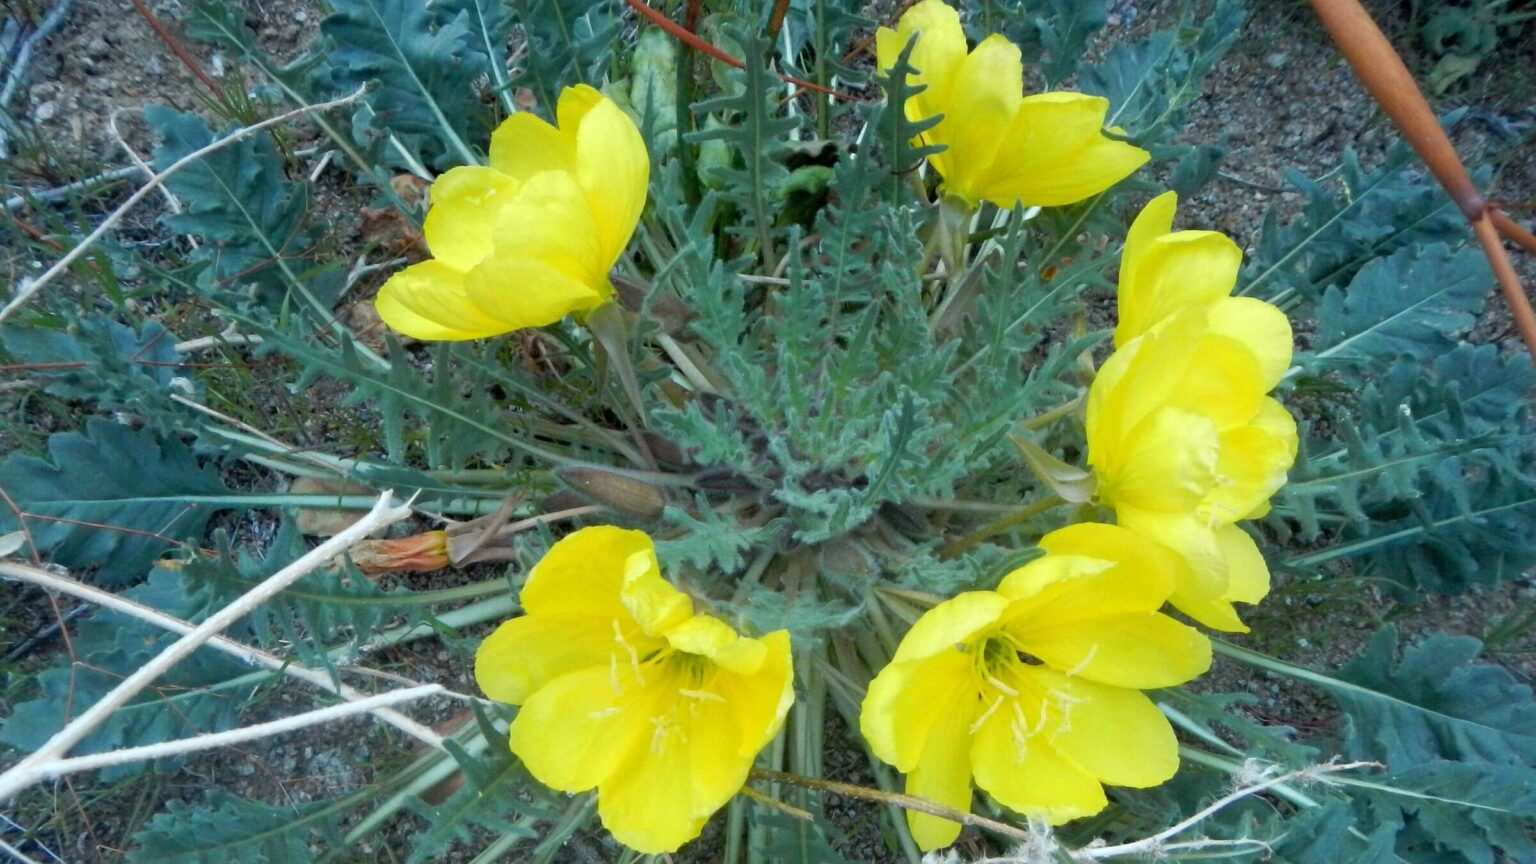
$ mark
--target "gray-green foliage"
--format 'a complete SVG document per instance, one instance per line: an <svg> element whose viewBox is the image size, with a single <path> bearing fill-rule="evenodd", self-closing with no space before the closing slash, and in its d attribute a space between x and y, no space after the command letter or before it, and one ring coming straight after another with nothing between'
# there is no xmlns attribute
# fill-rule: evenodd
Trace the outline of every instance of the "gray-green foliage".
<svg viewBox="0 0 1536 864"><path fill-rule="evenodd" d="M618 271L627 321L623 344L604 344L570 321L527 336L465 344L366 344L335 319L348 268L361 249L313 210L315 193L289 140L259 134L184 171L167 184L187 209L162 224L202 245L145 257L159 311L206 315L263 341L243 358L291 399L334 398L325 408L373 434L362 442L308 438L307 417L275 433L303 450L191 410L172 393L266 418L267 403L175 350L179 317L152 319L106 298L51 297L41 326L0 330L6 354L31 365L47 393L98 417L50 439L48 458L11 453L0 466L0 484L21 514L0 508L0 534L24 524L42 556L173 615L198 620L306 549L284 507L331 503L229 488L236 464L305 476L320 471L409 495L427 512L487 516L511 499L513 518L592 501L610 506L600 519L646 527L672 577L746 630L792 630L803 698L850 711L863 680L827 683L821 667L883 663L913 591L944 595L994 581L1030 554L1032 540L1071 517L1062 509L1039 512L956 556L946 546L1046 493L1007 440L1019 433L1070 464L1083 463L1080 398L1107 337L1099 311L1113 292L1119 245L1145 181L1066 207L1003 212L988 204L965 226L974 252L940 273L934 182L905 111L907 56L885 75L844 58L873 25L854 0L795 2L779 39L762 39L758 4L711 2L703 29L746 62L735 71L643 31L637 57L617 0L332 0L317 44L286 67L262 53L235 3L199 0L187 5L186 34L240 59L255 75L252 104L265 113L369 85L350 120L316 118L323 145L408 228L420 218L386 182L396 169L425 175L481 159L496 119L525 105L550 118L562 87L582 81L630 98L652 149L651 204ZM1285 304L1307 339L1279 396L1304 420L1303 454L1260 532L1275 568L1312 578L1373 575L1410 599L1508 579L1536 562L1536 438L1525 402L1536 380L1525 361L1467 341L1490 286L1456 210L1401 149L1371 170L1350 155L1325 177L1289 176L1303 206L1288 222L1272 210L1245 270L1242 291ZM1103 818L1063 832L1074 841L1157 830L1228 788L1218 760L1250 756L1295 768L1333 753L1385 761L1386 775L1314 791L1313 805L1252 802L1205 826L1210 836L1266 838L1280 861L1484 861L1532 854L1513 822L1531 816L1530 694L1474 659L1474 643L1437 636L1397 657L1388 632L1335 678L1307 678L1337 699L1348 720L1335 739L1253 721L1249 697L1159 693L1209 757L1160 790L1122 792ZM217 793L164 807L136 837L131 861L274 861L361 855L356 844L385 820L416 819L420 837L403 857L425 861L498 840L534 852L593 821L588 802L551 797L507 754L501 720L480 715L440 751L339 799L294 808ZM1114 123L1188 191L1215 175L1220 144L1173 145L1183 112L1242 25L1244 4L1228 0L1184 8L1174 25L1081 62L1105 21L1106 4L995 0L970 16L971 35L1008 31L1045 80L1107 96ZM449 601L506 594L500 574L459 593L381 588L343 564L303 579L230 634L328 669L392 627L419 624L449 651L466 647L455 627L488 620ZM77 660L44 670L0 732L0 742L25 750L156 649L166 637L100 612L74 634ZM88 745L144 743L240 722L251 686L272 678L201 653L167 681L186 690L143 697ZM811 823L746 804L739 847L767 861L840 861L858 854L817 795L785 799L814 813ZM200 116L153 108L160 166L215 139ZM796 708L781 755L795 771L821 772L822 714ZM279 509L283 524L268 543L237 543L216 512ZM888 98L882 103L789 94L777 71ZM514 552L511 586L559 529L545 527ZM627 508L603 479L646 487L662 506ZM462 773L464 786L440 800L415 782ZM641 418L618 371L627 360L645 403ZM182 543L178 570L152 568Z"/></svg>
<svg viewBox="0 0 1536 864"><path fill-rule="evenodd" d="M1480 864L1503 860L1529 860L1536 852L1528 827L1536 815L1536 703L1528 686L1517 683L1504 668L1475 662L1482 646L1476 639L1439 634L1404 649L1399 661L1397 629L1388 626L1374 636L1364 652L1340 669L1339 679L1323 685L1346 713L1341 749L1348 758L1382 761L1388 775L1361 794L1357 807L1362 827L1377 821L1396 826L1398 854L1409 856L1437 852Z"/></svg>
<svg viewBox="0 0 1536 864"><path fill-rule="evenodd" d="M8 508L0 511L0 532L25 528L35 551L64 566L91 574L93 580L110 587L129 585L143 578L154 560L182 537L199 537L211 516L222 507L219 496L226 491L215 472L180 441L93 417L82 433L66 432L50 437L48 459L17 452L0 464L0 486L25 518Z"/></svg>
<svg viewBox="0 0 1536 864"><path fill-rule="evenodd" d="M339 273L323 271L314 249L321 229L310 217L312 190L309 183L287 179L285 161L273 139L258 135L216 152L168 178L167 188L189 204L185 210L165 217L166 227L204 241L187 262L199 268L197 283L201 291L230 298L224 301L234 306L248 295L271 306L296 305L311 311L328 307L340 287ZM162 168L216 140L200 116L152 105L145 108L145 118L160 139L154 155L157 167Z"/></svg>

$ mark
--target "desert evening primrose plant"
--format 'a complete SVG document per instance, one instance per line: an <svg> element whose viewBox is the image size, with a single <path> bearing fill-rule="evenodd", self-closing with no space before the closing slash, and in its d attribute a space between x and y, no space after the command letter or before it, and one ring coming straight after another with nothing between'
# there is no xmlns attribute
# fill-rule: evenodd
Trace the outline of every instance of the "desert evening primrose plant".
<svg viewBox="0 0 1536 864"><path fill-rule="evenodd" d="M1088 394L1088 440L1099 500L1114 507L1122 527L1085 523L1040 538L1046 556L1007 575L993 590L963 592L925 612L868 686L858 725L874 754L907 774L907 793L967 812L972 779L1002 805L1052 824L1092 815L1107 806L1102 783L1145 788L1169 780L1179 764L1172 727L1140 690L1183 684L1209 668L1211 647L1203 635L1157 611L1167 602L1209 627L1241 630L1230 601L1257 602L1268 589L1268 573L1250 539L1219 514L1253 514L1282 482L1296 443L1290 416L1264 395L1290 362L1290 327L1276 307L1230 294L1240 257L1229 239L1210 232L1171 232L1174 196L1155 199L1132 226L1123 255L1117 347ZM662 579L650 538L638 531L590 526L559 541L529 574L520 598L526 615L503 624L476 652L476 678L486 696L521 708L511 727L511 750L542 784L570 794L597 789L597 813L616 840L642 853L675 852L743 787L754 759L777 733L793 700L789 635L780 629L759 640L743 637ZM460 317L468 307L539 308L541 313L476 320L442 338L493 336L514 319L536 326L609 300L607 273L624 249L645 202L645 146L615 104L588 87L560 96L560 130L517 114L492 136L492 168L455 168L436 182L424 231L436 257L479 262L460 281L409 281L437 258L393 276L379 294L380 317L417 337L437 332L422 323L431 314ZM1146 162L1147 152L1103 136L1106 100L1074 93L1021 97L1020 50L1002 36L990 36L968 55L957 12L938 0L924 0L876 38L885 71L906 56L928 66L905 110L913 122L942 118L913 143L940 148L928 158L941 175L942 209L969 213L983 200L1004 207L1068 204L1102 192ZM908 817L913 839L925 851L947 846L960 834L959 822L914 811ZM547 261L580 265L581 295L548 291ZM611 211L601 191L612 173L621 192ZM964 263L962 248L945 265Z"/></svg>
<svg viewBox="0 0 1536 864"><path fill-rule="evenodd" d="M796 864L1132 860L1533 862L1534 699L1463 636L1402 647L1395 628L1358 632L1398 601L1489 584L1536 564L1536 428L1526 406L1536 373L1465 334L1485 304L1486 270L1441 194L1396 151L1332 167L1250 233L1225 237L1201 217L1252 193L1222 182L1222 147L1184 129L1184 113L1243 26L1243 0L1150 4L1134 27L1107 27L1107 0L989 0L983 3L742 0L329 0L312 50L289 67L266 56L233 0L193 0L175 32L240 63L249 97L220 118L146 107L165 188L179 204L146 244L99 245L93 267L60 265L58 280L103 280L40 292L0 326L0 360L29 379L0 467L0 560L6 575L95 604L106 590L129 600L67 622L69 652L10 668L0 748L47 756L45 739L148 664L173 635L235 607L234 623L79 742L79 754L244 736L286 704L288 676L328 723L347 716L349 745L315 753L343 767L295 795L124 782L139 765L113 765L80 806L134 789L133 819L89 822L131 864L335 860ZM5 813L34 834L45 839L78 823L37 785ZM387 537L349 522L387 489L402 503ZM62 239L78 229L39 199L14 214ZM1519 650L1522 617L1486 621L1488 650ZM1383 768L1329 783L1334 756ZM1264 674L1300 683L1276 699Z"/></svg>

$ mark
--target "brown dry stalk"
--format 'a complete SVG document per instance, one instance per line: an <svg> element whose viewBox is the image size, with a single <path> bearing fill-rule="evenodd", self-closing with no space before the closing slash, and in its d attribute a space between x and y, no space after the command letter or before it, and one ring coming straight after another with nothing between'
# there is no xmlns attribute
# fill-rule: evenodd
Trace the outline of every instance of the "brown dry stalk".
<svg viewBox="0 0 1536 864"><path fill-rule="evenodd" d="M208 74L168 28L148 7L142 0L131 0L137 12L150 26L161 40L177 58L209 91L211 96L217 100L222 91L218 83Z"/></svg>
<svg viewBox="0 0 1536 864"><path fill-rule="evenodd" d="M1370 94L1385 111L1445 190L1450 194L1474 230L1491 265L1516 326L1531 355L1536 362L1536 316L1504 250L1494 226L1499 217L1472 182L1461 159L1403 61L1363 6L1356 0L1310 0L1315 12Z"/></svg>
<svg viewBox="0 0 1536 864"><path fill-rule="evenodd" d="M1498 209L1490 208L1491 217L1495 227L1504 238L1521 247L1529 253L1536 254L1536 235L1521 226Z"/></svg>

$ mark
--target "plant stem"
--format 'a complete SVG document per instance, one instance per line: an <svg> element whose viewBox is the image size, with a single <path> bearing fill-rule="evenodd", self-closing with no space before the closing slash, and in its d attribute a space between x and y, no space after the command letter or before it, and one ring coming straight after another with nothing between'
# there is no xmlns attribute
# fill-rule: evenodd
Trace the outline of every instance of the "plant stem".
<svg viewBox="0 0 1536 864"><path fill-rule="evenodd" d="M887 792L847 783L805 777L791 773L754 768L749 777L763 782L780 783L894 806L985 829L1020 842L1032 840L1032 836L1029 832L994 820L968 813L925 799L903 794Z"/></svg>
<svg viewBox="0 0 1536 864"><path fill-rule="evenodd" d="M974 532L942 548L939 553L940 558L947 559L955 557L993 536L1042 514L1064 503L1060 497L1052 495L1029 504L1000 519L993 521Z"/></svg>

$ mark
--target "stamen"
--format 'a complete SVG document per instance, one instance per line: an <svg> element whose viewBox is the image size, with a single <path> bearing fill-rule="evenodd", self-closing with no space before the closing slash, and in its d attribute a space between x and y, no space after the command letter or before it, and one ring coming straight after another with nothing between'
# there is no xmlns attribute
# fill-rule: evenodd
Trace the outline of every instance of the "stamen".
<svg viewBox="0 0 1536 864"><path fill-rule="evenodd" d="M678 692L682 697L703 701L711 701L723 703L728 702L725 698L715 693L703 690L696 690L684 688L680 688Z"/></svg>
<svg viewBox="0 0 1536 864"><path fill-rule="evenodd" d="M625 648L629 656L632 669L639 685L644 688L645 683L643 678L639 656L635 648L628 643L623 634L618 619L613 619L612 624L616 642Z"/></svg>
<svg viewBox="0 0 1536 864"><path fill-rule="evenodd" d="M600 719L614 715L620 712L620 708L616 706L605 709L589 713L589 718L594 719Z"/></svg>
<svg viewBox="0 0 1536 864"><path fill-rule="evenodd" d="M1099 648L1099 644L1094 642L1089 651L1080 662L1064 673L1069 677L1075 677L1085 670L1095 657Z"/></svg>
<svg viewBox="0 0 1536 864"><path fill-rule="evenodd" d="M1019 692L1005 684L993 676L987 675L984 680L999 691L1010 697L1017 697Z"/></svg>
<svg viewBox="0 0 1536 864"><path fill-rule="evenodd" d="M982 726L1001 706L1004 701L1005 697L1000 694L985 712L973 722L969 728L969 732L973 735L978 732Z"/></svg>
<svg viewBox="0 0 1536 864"><path fill-rule="evenodd" d="M623 696L623 689L619 677L617 655L615 654L610 654L610 682L613 690L616 696Z"/></svg>

